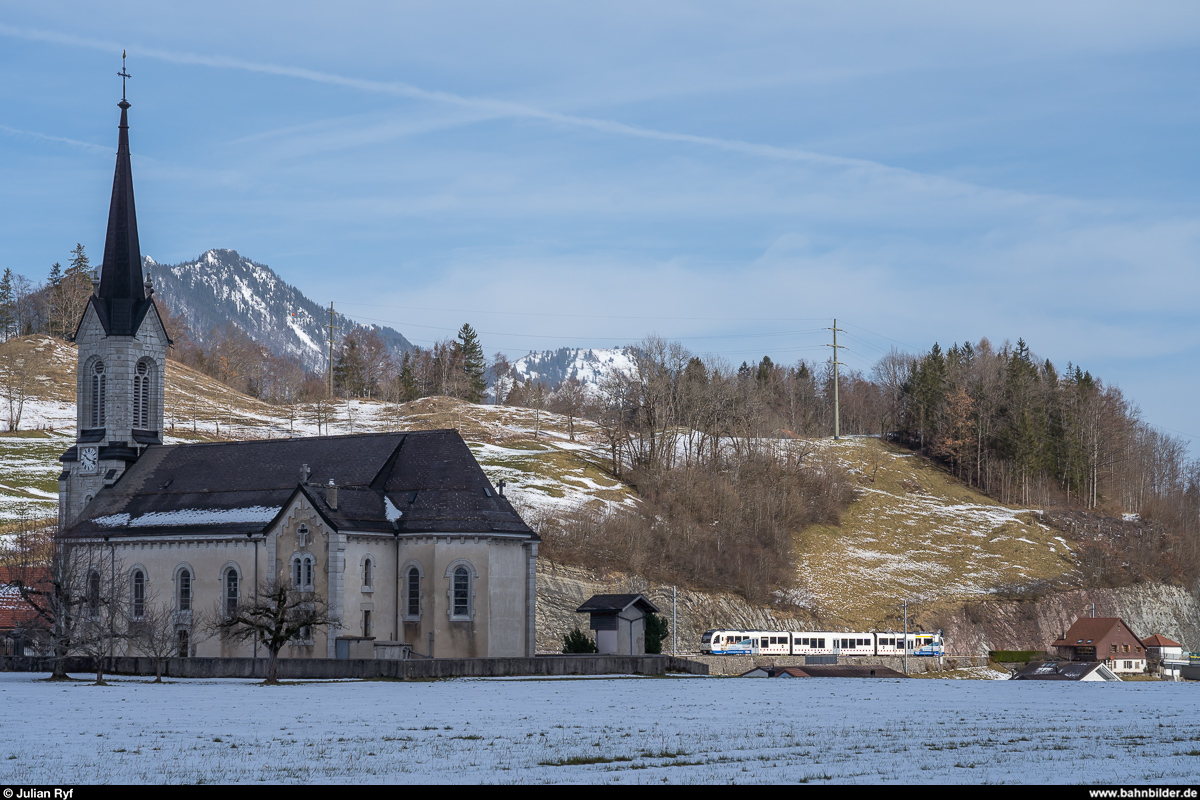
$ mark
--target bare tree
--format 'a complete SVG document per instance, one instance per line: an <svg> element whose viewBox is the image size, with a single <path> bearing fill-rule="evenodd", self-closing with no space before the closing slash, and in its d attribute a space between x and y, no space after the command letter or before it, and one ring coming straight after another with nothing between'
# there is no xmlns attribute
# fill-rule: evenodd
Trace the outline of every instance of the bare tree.
<svg viewBox="0 0 1200 800"><path fill-rule="evenodd" d="M494 356L488 371L492 381L494 404L499 405L504 405L510 392L514 386L513 366L505 354L498 351Z"/></svg>
<svg viewBox="0 0 1200 800"><path fill-rule="evenodd" d="M18 431L23 412L24 405L32 387L34 368L34 360L29 340L17 338L0 345L0 384L3 388L7 407L7 416L6 423L8 431Z"/></svg>
<svg viewBox="0 0 1200 800"><path fill-rule="evenodd" d="M560 383L551 396L551 408L567 417L569 437L571 441L575 440L574 422L579 415L587 399L581 382L575 377L570 377Z"/></svg>
<svg viewBox="0 0 1200 800"><path fill-rule="evenodd" d="M320 436L323 429L328 436L330 423L336 413L336 408L331 399L323 397L317 397L309 404L308 413L309 419L315 423L317 427L317 432Z"/></svg>
<svg viewBox="0 0 1200 800"><path fill-rule="evenodd" d="M86 601L87 566L92 560L91 547L58 537L52 527L38 526L29 520L21 519L16 531L6 536L0 549L0 580L17 595L24 610L27 637L34 642L37 649L50 654L52 662L52 680L66 680L66 657L78 650L81 622Z"/></svg>
<svg viewBox="0 0 1200 800"><path fill-rule="evenodd" d="M290 641L310 638L314 630L328 625L327 602L319 594L291 588L286 582L269 580L261 583L257 595L240 601L235 609L219 608L207 625L208 632L239 642L258 641L268 652L266 684L278 684L278 652Z"/></svg>
<svg viewBox="0 0 1200 800"><path fill-rule="evenodd" d="M76 551L84 556L76 573L82 580L82 596L77 612L72 651L90 658L96 675L96 685L104 685L105 664L115 656L117 641L125 638L128 632L128 618L126 604L125 580L117 580L117 575L125 571L119 567L113 549L99 545L92 545Z"/></svg>
<svg viewBox="0 0 1200 800"><path fill-rule="evenodd" d="M153 596L143 599L137 598L133 600L132 611L129 623L128 636L133 648L154 660L156 672L156 682L161 683L166 660L179 653L180 644L178 620L179 616L171 604L157 601L157 597Z"/></svg>

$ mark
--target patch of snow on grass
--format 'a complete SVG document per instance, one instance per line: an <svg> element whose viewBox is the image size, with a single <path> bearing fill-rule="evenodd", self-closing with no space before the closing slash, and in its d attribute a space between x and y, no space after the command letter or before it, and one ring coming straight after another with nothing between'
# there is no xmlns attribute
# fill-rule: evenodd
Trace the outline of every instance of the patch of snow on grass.
<svg viewBox="0 0 1200 800"><path fill-rule="evenodd" d="M425 682L307 682L266 689L246 681L170 681L165 685L119 678L108 687L43 682L36 675L0 672L0 701L7 717L0 731L0 756L8 785L55 784L65 776L85 784L312 783L348 785L393 783L778 784L803 782L913 785L1007 783L1189 784L1195 782L1194 722L1200 703L1188 685L1164 682L1077 684L974 680L856 679L749 680L725 679L454 680Z"/></svg>

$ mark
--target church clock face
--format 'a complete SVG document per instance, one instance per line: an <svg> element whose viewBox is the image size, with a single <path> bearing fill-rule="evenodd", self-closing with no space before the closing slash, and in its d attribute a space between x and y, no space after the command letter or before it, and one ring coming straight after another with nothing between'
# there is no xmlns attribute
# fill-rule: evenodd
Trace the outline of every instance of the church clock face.
<svg viewBox="0 0 1200 800"><path fill-rule="evenodd" d="M79 456L81 468L81 472L85 474L92 474L96 473L98 465L98 449L94 447L82 447L79 452Z"/></svg>

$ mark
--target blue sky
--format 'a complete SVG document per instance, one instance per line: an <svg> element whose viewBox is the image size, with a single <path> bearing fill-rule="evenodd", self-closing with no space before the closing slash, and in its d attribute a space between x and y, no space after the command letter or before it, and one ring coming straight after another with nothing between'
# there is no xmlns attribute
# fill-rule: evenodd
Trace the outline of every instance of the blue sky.
<svg viewBox="0 0 1200 800"><path fill-rule="evenodd" d="M0 265L39 279L80 240L96 258L102 248L116 137L120 51L129 50L132 149L143 252L163 263L191 259L210 247L228 247L272 267L319 303L331 300L359 320L385 322L423 345L471 321L489 352L625 344L653 332L732 361L824 359L830 318L847 327L845 362L866 371L888 347L1024 337L1040 357L1082 365L1123 388L1150 422L1176 432L1200 433L1193 409L1200 384L1200 196L1200 7L1194 3L870 3L192 3L114 2L92 5L44 2L0 5Z"/></svg>

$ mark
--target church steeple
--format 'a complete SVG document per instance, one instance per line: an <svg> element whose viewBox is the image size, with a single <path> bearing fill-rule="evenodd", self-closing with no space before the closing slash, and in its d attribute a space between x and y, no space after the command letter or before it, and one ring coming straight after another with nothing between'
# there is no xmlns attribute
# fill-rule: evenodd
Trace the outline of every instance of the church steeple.
<svg viewBox="0 0 1200 800"><path fill-rule="evenodd" d="M128 102L123 88L117 158L99 286L84 311L74 336L78 351L76 443L59 458L65 466L59 480L60 524L71 521L105 486L112 485L147 447L161 444L165 409L166 350L170 343L148 286L144 285L133 192L128 131ZM124 79L130 77L123 67L119 74Z"/></svg>
<svg viewBox="0 0 1200 800"><path fill-rule="evenodd" d="M128 110L130 106L125 97L124 80L130 76L125 72L124 59L121 74L123 81L123 97L118 105L121 110L118 148L104 252L96 304L106 331L110 335L133 335L145 311L146 300L137 227L128 133Z"/></svg>

